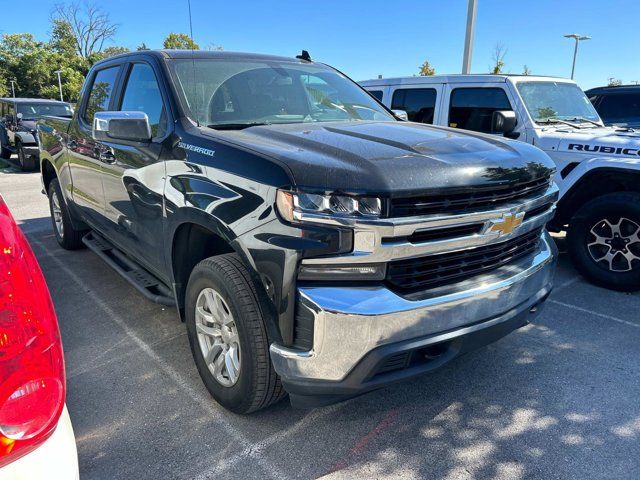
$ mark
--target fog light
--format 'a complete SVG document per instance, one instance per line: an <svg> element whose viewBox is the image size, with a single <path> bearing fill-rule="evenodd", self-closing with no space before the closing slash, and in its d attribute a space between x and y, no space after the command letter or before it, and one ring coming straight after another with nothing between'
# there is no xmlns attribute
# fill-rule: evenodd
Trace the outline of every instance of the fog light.
<svg viewBox="0 0 640 480"><path fill-rule="evenodd" d="M381 280L386 277L386 264L366 264L364 265L351 265L347 266L325 265L301 265L298 276L298 280L324 280L347 281L370 280Z"/></svg>

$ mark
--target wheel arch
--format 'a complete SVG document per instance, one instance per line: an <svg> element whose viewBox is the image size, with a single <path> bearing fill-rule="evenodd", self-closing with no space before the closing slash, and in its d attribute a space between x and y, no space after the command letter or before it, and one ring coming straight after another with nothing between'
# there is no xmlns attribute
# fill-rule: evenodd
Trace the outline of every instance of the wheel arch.
<svg viewBox="0 0 640 480"><path fill-rule="evenodd" d="M175 223L171 229L169 249L170 255L169 262L174 291L181 320L185 320L184 309L185 297L188 280L193 269L200 261L213 256L229 253L236 253L250 273L265 318L267 331L270 340L279 340L281 336L277 324L277 316L275 308L264 288L250 253L237 239L229 229L211 217L206 219L197 216Z"/></svg>
<svg viewBox="0 0 640 480"><path fill-rule="evenodd" d="M635 169L607 166L592 169L573 182L569 188L559 200L555 217L552 222L553 230L564 230L577 210L588 201L603 195L620 192L640 192L640 170Z"/></svg>

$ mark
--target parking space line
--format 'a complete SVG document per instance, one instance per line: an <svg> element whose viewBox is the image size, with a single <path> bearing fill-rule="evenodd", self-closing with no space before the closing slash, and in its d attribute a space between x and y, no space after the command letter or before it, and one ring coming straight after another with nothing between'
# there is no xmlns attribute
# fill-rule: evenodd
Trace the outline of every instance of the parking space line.
<svg viewBox="0 0 640 480"><path fill-rule="evenodd" d="M88 291L83 294L88 295L107 315L109 319L119 326L132 341L150 358L160 367L162 371L176 383L178 387L215 419L219 421L227 432L247 448L251 448L251 444L238 429L232 426L215 406L213 399L206 399L193 389L191 385L185 381L183 377L158 355L145 341L141 339L117 313L101 298L92 291ZM48 257L80 287L84 287L84 283L81 278L59 259L49 254L44 245L38 240L33 240L43 255ZM287 478L288 476L263 457L258 452L254 457L273 478Z"/></svg>
<svg viewBox="0 0 640 480"><path fill-rule="evenodd" d="M548 302L569 308L580 312L590 314L602 318L633 327L640 328L640 324L638 324L628 321L609 315L604 314L586 309L575 305L563 302L557 300L549 299Z"/></svg>
<svg viewBox="0 0 640 480"><path fill-rule="evenodd" d="M305 416L289 428L278 432L246 448L237 454L220 462L211 469L203 472L194 478L194 480L208 480L214 478L229 469L239 461L246 458L254 458L262 452L266 448L294 434L311 423L332 414L345 407L350 401L346 401L341 403L314 410Z"/></svg>
<svg viewBox="0 0 640 480"><path fill-rule="evenodd" d="M581 280L581 276L575 276L570 279L562 283L554 288L554 292L557 292L574 284Z"/></svg>

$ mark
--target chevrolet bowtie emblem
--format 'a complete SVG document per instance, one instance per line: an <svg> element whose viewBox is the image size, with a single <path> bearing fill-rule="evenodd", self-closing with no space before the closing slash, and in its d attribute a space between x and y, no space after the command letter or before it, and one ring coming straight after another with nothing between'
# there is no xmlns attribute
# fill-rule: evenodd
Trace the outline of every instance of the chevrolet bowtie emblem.
<svg viewBox="0 0 640 480"><path fill-rule="evenodd" d="M502 218L497 220L493 220L486 233L495 232L499 233L499 235L506 235L512 233L523 221L525 213L523 212L513 214L504 214Z"/></svg>

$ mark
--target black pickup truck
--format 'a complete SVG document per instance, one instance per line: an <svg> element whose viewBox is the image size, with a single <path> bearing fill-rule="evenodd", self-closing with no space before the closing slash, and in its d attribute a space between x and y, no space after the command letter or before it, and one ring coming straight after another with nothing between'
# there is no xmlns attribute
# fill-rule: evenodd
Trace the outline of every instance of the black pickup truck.
<svg viewBox="0 0 640 480"><path fill-rule="evenodd" d="M544 228L554 211L558 189L552 181L553 164L543 152L524 143L445 128L402 121L342 73L304 55L294 58L221 52L141 51L101 60L89 72L73 120L47 117L38 127L43 187L49 197L55 237L63 248L89 247L151 300L176 307L186 326L196 367L212 396L226 408L243 414L266 407L289 393L293 405L314 406L330 403L438 368L460 354L488 343L529 322L551 290L557 251Z"/></svg>

